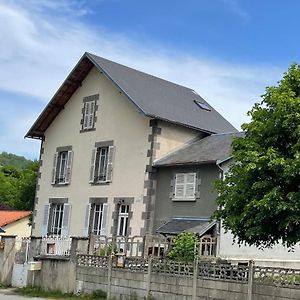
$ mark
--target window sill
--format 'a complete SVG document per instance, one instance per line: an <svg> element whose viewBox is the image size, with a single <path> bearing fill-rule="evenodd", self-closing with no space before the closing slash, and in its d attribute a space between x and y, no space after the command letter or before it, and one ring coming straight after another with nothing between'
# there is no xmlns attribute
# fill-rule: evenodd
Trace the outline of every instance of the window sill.
<svg viewBox="0 0 300 300"><path fill-rule="evenodd" d="M51 185L54 187L64 187L69 185L69 183L56 183Z"/></svg>
<svg viewBox="0 0 300 300"><path fill-rule="evenodd" d="M108 182L107 181L103 182L93 182L89 183L93 186L104 185L108 185L112 182Z"/></svg>
<svg viewBox="0 0 300 300"><path fill-rule="evenodd" d="M89 128L83 129L80 130L80 133L94 131L97 129L94 127L93 128Z"/></svg>
<svg viewBox="0 0 300 300"><path fill-rule="evenodd" d="M172 201L177 202L195 202L196 200L196 198L172 198Z"/></svg>

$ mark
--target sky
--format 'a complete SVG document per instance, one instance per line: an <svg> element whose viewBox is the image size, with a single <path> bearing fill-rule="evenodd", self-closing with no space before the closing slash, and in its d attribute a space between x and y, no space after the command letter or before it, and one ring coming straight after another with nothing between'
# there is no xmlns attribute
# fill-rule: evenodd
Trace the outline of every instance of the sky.
<svg viewBox="0 0 300 300"><path fill-rule="evenodd" d="M151 74L186 86L195 90L238 129L245 122L249 122L248 112L264 93L266 86L275 85L292 62L300 62L299 15L300 1L296 0L283 1L279 0L163 0L142 1L138 0L97 0L91 1L77 0L0 0L0 152L4 151L14 153L32 159L38 158L39 148L39 141L24 138L24 136L55 92L85 51L93 53Z"/></svg>

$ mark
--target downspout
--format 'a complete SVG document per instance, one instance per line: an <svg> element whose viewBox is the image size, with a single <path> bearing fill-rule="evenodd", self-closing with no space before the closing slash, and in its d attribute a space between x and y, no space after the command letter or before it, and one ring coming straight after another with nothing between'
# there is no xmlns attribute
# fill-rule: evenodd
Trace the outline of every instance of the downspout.
<svg viewBox="0 0 300 300"><path fill-rule="evenodd" d="M216 257L219 257L220 255L220 244L221 228L221 222L220 220L217 224L217 242L216 253ZM219 165L223 162L221 160L217 160L216 163L216 164L220 171L219 174L219 178L220 180L224 180L224 169Z"/></svg>

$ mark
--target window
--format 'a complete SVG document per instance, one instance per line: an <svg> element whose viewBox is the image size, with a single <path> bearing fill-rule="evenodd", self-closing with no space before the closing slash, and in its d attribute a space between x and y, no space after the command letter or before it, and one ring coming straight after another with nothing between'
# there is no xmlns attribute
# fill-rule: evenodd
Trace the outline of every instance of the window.
<svg viewBox="0 0 300 300"><path fill-rule="evenodd" d="M119 207L118 218L118 222L117 235L122 236L127 236L128 227L129 213L129 205L125 204L121 204Z"/></svg>
<svg viewBox="0 0 300 300"><path fill-rule="evenodd" d="M107 233L107 222L108 208L108 204L106 203L100 203L100 201L107 201L107 199L103 198L93 198L94 199L91 201L96 201L96 203L92 202L88 204L87 204L86 208L84 226L83 232L83 236L89 236L89 234L102 235L106 235Z"/></svg>
<svg viewBox="0 0 300 300"><path fill-rule="evenodd" d="M81 122L82 128L80 132L95 130L95 124L97 119L96 114L96 112L98 109L97 101L99 100L99 94L95 94L95 95L88 96L83 98L83 103L84 105L82 111L82 117Z"/></svg>
<svg viewBox="0 0 300 300"><path fill-rule="evenodd" d="M97 147L93 150L90 174L90 183L98 184L101 183L107 183L112 181L112 171L114 155L114 150L115 150L114 146L100 146L102 147Z"/></svg>
<svg viewBox="0 0 300 300"><path fill-rule="evenodd" d="M95 101L87 101L89 102L85 102L84 106L83 123L83 130L90 129L94 127L95 109Z"/></svg>
<svg viewBox="0 0 300 300"><path fill-rule="evenodd" d="M49 226L49 234L52 235L61 235L62 228L63 212L64 208L64 204L52 204L51 211L52 209L52 214Z"/></svg>
<svg viewBox="0 0 300 300"><path fill-rule="evenodd" d="M92 233L96 235L102 235L104 234L103 230L104 226L104 204L94 204L92 210L93 215L92 216Z"/></svg>
<svg viewBox="0 0 300 300"><path fill-rule="evenodd" d="M62 203L61 199L57 201L58 198L55 198L56 202L51 203L44 206L44 210L43 223L41 230L42 236L52 235L57 236L68 236L69 230L69 222L71 209L71 205L67 203ZM62 198L67 202L66 198Z"/></svg>
<svg viewBox="0 0 300 300"><path fill-rule="evenodd" d="M200 107L200 108L204 110L211 111L211 109L208 105L207 103L202 102L195 100L194 99L195 104Z"/></svg>
<svg viewBox="0 0 300 300"><path fill-rule="evenodd" d="M57 167L57 175L56 182L59 183L65 183L66 177L67 166L67 162L68 152L66 151L62 151L64 152L59 152L58 156Z"/></svg>
<svg viewBox="0 0 300 300"><path fill-rule="evenodd" d="M64 150L62 151L57 151L54 156L53 168L52 173L52 184L57 184L59 185L64 184L68 184L70 183L71 171L72 160L73 156L73 151Z"/></svg>
<svg viewBox="0 0 300 300"><path fill-rule="evenodd" d="M94 180L97 182L105 182L107 178L107 171L108 153L108 147L97 148L96 159L95 172L95 176Z"/></svg>
<svg viewBox="0 0 300 300"><path fill-rule="evenodd" d="M194 200L195 198L196 178L196 173L177 173L175 179L175 183L174 200Z"/></svg>

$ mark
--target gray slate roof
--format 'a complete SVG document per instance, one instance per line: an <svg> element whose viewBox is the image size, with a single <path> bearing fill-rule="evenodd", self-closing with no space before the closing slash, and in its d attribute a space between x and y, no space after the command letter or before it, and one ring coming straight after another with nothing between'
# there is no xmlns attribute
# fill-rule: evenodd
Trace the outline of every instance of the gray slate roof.
<svg viewBox="0 0 300 300"><path fill-rule="evenodd" d="M192 141L188 143L178 150L173 152L154 162L153 166L167 166L187 164L197 164L214 163L218 160L222 160L226 159L230 157L232 153L231 145L233 137L243 137L244 133L240 132L238 133L216 134L211 135L202 139L197 139Z"/></svg>
<svg viewBox="0 0 300 300"><path fill-rule="evenodd" d="M189 218L174 218L168 222L157 229L157 233L164 234L177 234L181 232L186 231L192 232L200 235L200 236L206 233L206 231L212 227L216 222L217 221L210 221L210 220L206 218L201 219Z"/></svg>
<svg viewBox="0 0 300 300"><path fill-rule="evenodd" d="M236 128L232 125L223 117L200 96L191 89L162 79L136 70L92 54L86 53L87 57L109 78L125 93L135 106L147 116L185 125L211 133L236 132ZM196 100L205 103L211 110L202 109L193 102Z"/></svg>

